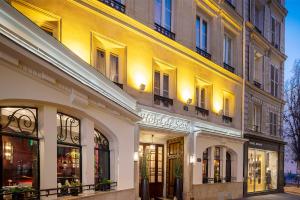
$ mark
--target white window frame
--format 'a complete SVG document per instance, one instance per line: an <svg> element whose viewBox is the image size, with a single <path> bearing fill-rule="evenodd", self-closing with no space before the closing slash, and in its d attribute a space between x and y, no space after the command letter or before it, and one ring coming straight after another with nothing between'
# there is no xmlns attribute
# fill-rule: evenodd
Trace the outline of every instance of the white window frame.
<svg viewBox="0 0 300 200"><path fill-rule="evenodd" d="M224 33L223 46L223 62L231 66L233 66L233 39L229 34L225 33ZM231 46L230 53L230 62L228 62L229 57L227 57L225 56L229 54L226 54L227 47L226 49L226 40L227 42L226 38L230 39Z"/></svg>
<svg viewBox="0 0 300 200"><path fill-rule="evenodd" d="M154 0L154 22L158 24L168 30L172 32L173 32L174 16L173 12L174 10L174 0L171 0L171 21L170 28L169 30L166 26L166 20L165 11L166 7L165 6L165 1L167 0L160 0L161 2L161 12L160 10L161 14L160 23L157 22L156 17L155 9L156 5L156 0Z"/></svg>
<svg viewBox="0 0 300 200"><path fill-rule="evenodd" d="M228 96L224 96L223 99L223 115L226 116L230 117L230 102L231 104L230 99ZM227 104L226 105L226 100L228 100L228 107L226 106Z"/></svg>
<svg viewBox="0 0 300 200"><path fill-rule="evenodd" d="M206 90L209 88L202 86L198 85L197 87L196 85L196 106L204 109L207 109L208 95L207 96L208 91ZM204 90L204 97L202 96L201 91ZM202 105L203 104L205 105Z"/></svg>
<svg viewBox="0 0 300 200"><path fill-rule="evenodd" d="M195 39L196 47L207 52L208 54L210 50L209 46L210 32L209 26L210 28L209 24L209 20L207 18L200 14L198 14L196 15L195 28L195 33L196 41ZM206 49L203 48L202 37L203 37L202 33L203 21L205 21L207 25L207 29L206 38L207 44ZM197 23L198 17L200 21L200 25L199 30L198 30L197 29L196 25ZM198 32L199 31L199 47L197 44L197 30Z"/></svg>
<svg viewBox="0 0 300 200"><path fill-rule="evenodd" d="M279 93L279 70L275 65L271 64L270 73L270 92L273 96L278 97ZM275 69L273 70L274 74L272 74L272 69ZM272 75L275 78L273 79L272 80Z"/></svg>
<svg viewBox="0 0 300 200"><path fill-rule="evenodd" d="M168 98L170 98L170 78L171 78L170 74L163 71L157 70L155 70L154 73L154 94ZM159 73L160 76L159 80L160 82L159 81L160 86L159 89L159 93L158 95L155 91L155 74L158 73ZM168 89L167 92L164 88L164 77L167 76L168 76ZM165 93L166 91L168 94L169 95L164 95Z"/></svg>

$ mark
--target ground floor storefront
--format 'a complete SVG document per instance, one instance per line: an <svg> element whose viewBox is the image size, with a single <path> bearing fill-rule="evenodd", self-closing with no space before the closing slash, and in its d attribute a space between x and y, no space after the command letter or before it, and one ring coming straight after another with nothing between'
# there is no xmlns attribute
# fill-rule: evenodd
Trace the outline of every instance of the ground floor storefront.
<svg viewBox="0 0 300 200"><path fill-rule="evenodd" d="M245 138L248 138L249 141L245 143L244 150L244 177L245 175L244 194L245 196L252 195L256 195L275 192L283 192L284 180L284 172L283 174L284 166L284 142L280 140L265 138L267 137L258 136L251 134L245 134Z"/></svg>

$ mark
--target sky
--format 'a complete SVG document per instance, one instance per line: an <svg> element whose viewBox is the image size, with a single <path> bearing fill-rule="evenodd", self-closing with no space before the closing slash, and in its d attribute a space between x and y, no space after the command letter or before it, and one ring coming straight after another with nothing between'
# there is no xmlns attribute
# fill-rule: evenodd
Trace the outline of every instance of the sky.
<svg viewBox="0 0 300 200"><path fill-rule="evenodd" d="M288 11L288 13L286 19L286 32L285 39L286 41L285 46L286 50L286 54L288 57L285 63L285 79L287 80L291 75L291 70L293 66L295 59L300 59L300 0L286 0L286 7Z"/></svg>

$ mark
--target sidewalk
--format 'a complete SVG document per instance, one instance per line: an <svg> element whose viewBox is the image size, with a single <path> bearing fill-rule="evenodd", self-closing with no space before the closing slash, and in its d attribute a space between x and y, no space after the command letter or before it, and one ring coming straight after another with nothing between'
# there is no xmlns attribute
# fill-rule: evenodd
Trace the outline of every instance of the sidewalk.
<svg viewBox="0 0 300 200"><path fill-rule="evenodd" d="M295 194L296 195L300 195L300 185L298 189L297 186L297 185L288 185L284 187L285 194L286 193Z"/></svg>

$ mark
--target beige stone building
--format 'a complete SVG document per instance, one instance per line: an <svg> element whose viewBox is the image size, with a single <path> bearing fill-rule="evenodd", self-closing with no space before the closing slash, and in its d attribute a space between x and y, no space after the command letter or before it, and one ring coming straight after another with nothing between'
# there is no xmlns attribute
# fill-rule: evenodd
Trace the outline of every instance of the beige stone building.
<svg viewBox="0 0 300 200"><path fill-rule="evenodd" d="M279 136L281 122L284 51L284 18L286 14L283 4L273 1L203 0L55 0L48 1L31 0L2 0L0 14L0 92L0 134L4 160L0 165L0 173L7 174L0 185L8 191L17 185L40 190L42 198L55 199L71 193L70 189L65 190L65 185L82 183L80 198L95 199L138 199L141 194L141 159L147 154L147 172L151 198L174 198L175 167L182 167L183 199L207 199L240 198L253 192L274 190L281 191L282 141ZM26 145L22 143L25 153L20 151L21 139L28 141ZM275 17L274 30L270 28L273 21ZM277 32L278 26L281 32L279 37ZM264 13L256 12L262 8ZM278 146L271 145L276 141ZM261 115L257 115L259 107Z"/></svg>

